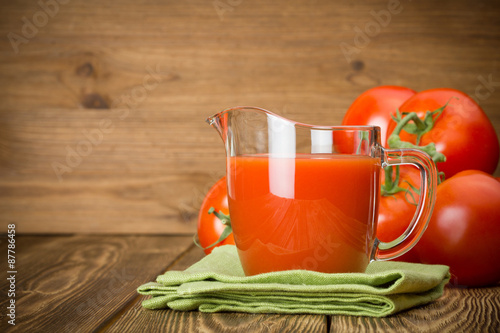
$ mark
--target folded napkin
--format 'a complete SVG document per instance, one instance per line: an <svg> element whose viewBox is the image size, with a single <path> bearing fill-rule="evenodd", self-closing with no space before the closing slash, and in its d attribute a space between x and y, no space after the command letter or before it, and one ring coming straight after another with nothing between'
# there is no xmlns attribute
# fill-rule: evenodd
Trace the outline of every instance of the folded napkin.
<svg viewBox="0 0 500 333"><path fill-rule="evenodd" d="M169 271L157 277L157 281L144 284L137 289L140 294L154 296L143 301L142 306L148 309L162 309L167 308L184 311L197 310L204 312L219 312L223 311L255 313L283 313L336 314L381 317L393 314L406 309L433 301L440 297L450 277L448 266L439 265L427 265L398 262L372 262L364 273L345 273L331 274L302 270L292 270L245 276L239 260L235 246L228 245L214 248L213 252L184 271Z"/></svg>

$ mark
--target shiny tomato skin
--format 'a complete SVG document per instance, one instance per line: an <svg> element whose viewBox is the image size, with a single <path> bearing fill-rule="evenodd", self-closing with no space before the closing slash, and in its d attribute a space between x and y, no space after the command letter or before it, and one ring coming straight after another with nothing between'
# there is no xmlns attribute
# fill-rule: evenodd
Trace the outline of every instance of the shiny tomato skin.
<svg viewBox="0 0 500 333"><path fill-rule="evenodd" d="M384 146L386 142L388 128L391 121L391 115L394 115L398 109L405 101L417 92L405 87L389 85L371 88L359 95L351 105L343 118L342 125L373 125L381 127L381 142Z"/></svg>
<svg viewBox="0 0 500 333"><path fill-rule="evenodd" d="M202 247L205 248L216 242L225 228L225 225L213 214L207 213L212 206L216 211L221 212L227 215L229 214L227 192L226 177L222 177L212 186L206 195L201 205L198 217L198 224L197 229L199 242ZM213 247L204 250L205 254L210 254L214 247L225 245L234 245L234 238L232 232L225 240Z"/></svg>
<svg viewBox="0 0 500 333"><path fill-rule="evenodd" d="M364 142L360 136L361 132L356 130L350 131L341 130L343 131L334 131L332 135L333 135L333 142L334 152L344 154L370 154L369 150L370 148L368 143L365 139Z"/></svg>
<svg viewBox="0 0 500 333"><path fill-rule="evenodd" d="M369 89L358 96L348 109L342 121L342 125L371 125L380 126L381 144L385 145L388 134L388 128L391 122L391 117L407 99L416 94L416 91L409 88L392 85L387 85L383 86L379 86ZM377 237L382 241L388 242L393 240L400 236L406 229L413 216L416 207L406 201L404 191L391 196L381 196L379 206L379 211L377 229ZM349 133L343 132L341 133L334 133L334 141L337 152L346 153L355 153L356 147L366 148L359 144L359 139ZM408 166L400 167L402 180L411 180L418 187L419 176L417 171ZM395 260L416 262L417 258L408 253L395 259ZM410 187L405 183L401 181L400 186L404 188ZM382 173L382 182L384 182L384 177ZM340 138L335 136L346 136Z"/></svg>
<svg viewBox="0 0 500 333"><path fill-rule="evenodd" d="M456 286L476 287L494 285L500 281L500 263L499 259L500 247L500 182L490 175L480 171L464 171L445 181L437 187L437 199L432 217L422 238L414 248L421 262L428 264L443 264L449 266L452 277L451 283Z"/></svg>
<svg viewBox="0 0 500 333"><path fill-rule="evenodd" d="M384 196L382 194L380 198L377 228L377 238L384 242L389 242L394 240L403 234L414 216L416 209L416 203L418 203L419 195L411 190L411 184L418 189L420 186L419 182L420 178L418 169L411 166L404 165L400 167L400 180L399 187L409 191L413 194L413 198L405 192L399 192L393 195ZM419 262L418 258L414 252L410 251L394 259L398 261ZM382 173L382 183L386 179Z"/></svg>
<svg viewBox="0 0 500 333"><path fill-rule="evenodd" d="M433 111L449 103L436 121L433 129L427 133L423 135L419 145L424 146L434 141L437 151L443 153L446 157L446 161L437 163L437 168L445 173L446 178L451 177L458 172L471 169L483 171L492 174L495 170L498 163L500 151L499 142L493 126L481 107L471 98L466 94L458 90L447 88L439 88L422 91L409 98L400 108L400 112L416 112L422 120L426 111ZM403 141L416 143L416 135L410 134L402 130L400 137ZM396 124L393 120L389 126L389 133L394 130Z"/></svg>

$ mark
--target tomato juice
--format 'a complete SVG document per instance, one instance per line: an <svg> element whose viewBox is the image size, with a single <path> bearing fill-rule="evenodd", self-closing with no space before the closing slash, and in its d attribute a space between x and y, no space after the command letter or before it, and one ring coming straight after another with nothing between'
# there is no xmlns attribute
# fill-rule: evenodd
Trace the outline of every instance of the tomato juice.
<svg viewBox="0 0 500 333"><path fill-rule="evenodd" d="M380 158L358 155L324 154L299 154L293 158L276 158L263 155L246 155L228 158L228 195L231 220L236 245L246 275L252 275L264 272L294 269L305 269L329 273L340 272L364 272L368 263L375 236L379 184Z"/></svg>

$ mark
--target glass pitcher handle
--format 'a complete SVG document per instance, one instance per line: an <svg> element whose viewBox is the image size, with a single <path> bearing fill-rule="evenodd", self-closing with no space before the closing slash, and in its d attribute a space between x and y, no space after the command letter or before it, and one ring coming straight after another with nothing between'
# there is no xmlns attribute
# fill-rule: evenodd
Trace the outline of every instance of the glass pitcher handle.
<svg viewBox="0 0 500 333"><path fill-rule="evenodd" d="M420 195L418 205L412 220L404 233L394 240L389 242L383 242L376 238L371 258L373 260L387 260L395 258L409 251L418 241L427 227L432 214L436 198L437 178L437 171L434 163L428 154L416 149L382 149L383 159L381 167L401 165L412 165L418 168L420 172Z"/></svg>

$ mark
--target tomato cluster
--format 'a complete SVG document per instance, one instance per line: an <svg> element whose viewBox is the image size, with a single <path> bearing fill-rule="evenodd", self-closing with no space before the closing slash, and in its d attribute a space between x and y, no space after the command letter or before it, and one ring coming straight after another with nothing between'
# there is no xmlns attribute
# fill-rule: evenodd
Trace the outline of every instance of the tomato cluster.
<svg viewBox="0 0 500 333"><path fill-rule="evenodd" d="M489 119L479 105L464 92L447 88L433 89L417 92L409 88L396 86L380 86L365 91L350 105L341 125L375 125L381 127L381 142L385 148L398 148L399 141L413 144L417 150L432 146L435 152L436 165L445 180L438 186L435 208L427 229L417 245L397 260L434 264L449 265L453 284L463 286L485 286L500 282L500 268L498 257L500 250L500 179L491 176L498 164L500 151L497 135ZM382 184L377 230L377 237L382 241L389 242L400 236L405 230L413 217L419 197L420 176L416 168L402 165L398 170L387 170L382 176ZM211 252L211 245L218 240L225 229L218 217L207 213L210 207L227 213L227 193L224 177L214 185L207 195L200 210L198 225L198 238L206 253ZM232 235L216 245L235 244ZM388 182L393 188L388 188Z"/></svg>
<svg viewBox="0 0 500 333"><path fill-rule="evenodd" d="M497 257L500 252L500 182L491 175L496 169L499 158L499 142L492 124L480 106L466 94L457 90L445 88L427 90L407 96L400 94L408 88L393 86L374 87L360 95L347 111L343 125L379 125L387 140L383 142L385 147L398 148L391 146L391 135L397 134L400 140L414 144L416 148L432 144L438 153L443 154L446 160L437 162L437 168L447 179L438 186L434 211L426 231L415 247L397 260L432 264L444 264L450 266L453 284L463 286L482 286L495 284L500 281L500 265ZM404 190L395 194L383 195L380 200L377 236L381 241L392 241L403 233L415 213L415 203L418 198L419 175L415 168L403 165L399 170L398 185ZM412 113L419 118L398 129L398 121ZM373 116L377 118L377 122L372 121ZM419 133L418 126L422 128Z"/></svg>

